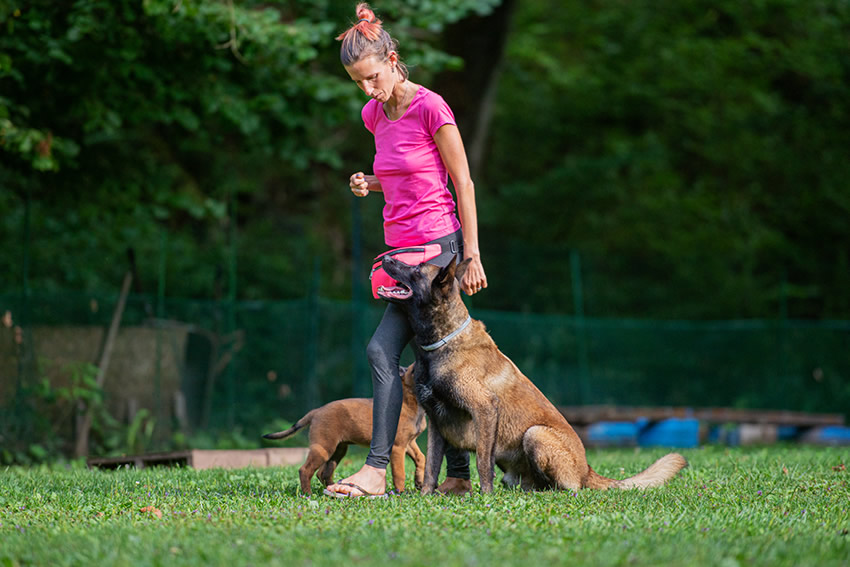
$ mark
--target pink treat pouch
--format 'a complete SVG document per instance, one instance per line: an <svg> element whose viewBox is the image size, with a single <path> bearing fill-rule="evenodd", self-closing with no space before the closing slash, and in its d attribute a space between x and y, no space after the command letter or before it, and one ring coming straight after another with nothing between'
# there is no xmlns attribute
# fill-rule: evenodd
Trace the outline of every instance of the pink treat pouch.
<svg viewBox="0 0 850 567"><path fill-rule="evenodd" d="M442 246L438 243L421 246L407 246L390 250L376 257L370 275L373 297L379 299L377 292L379 287L393 287L399 283L389 276L382 268L382 261L385 256L391 256L395 259L412 266L415 266L434 258L442 253Z"/></svg>

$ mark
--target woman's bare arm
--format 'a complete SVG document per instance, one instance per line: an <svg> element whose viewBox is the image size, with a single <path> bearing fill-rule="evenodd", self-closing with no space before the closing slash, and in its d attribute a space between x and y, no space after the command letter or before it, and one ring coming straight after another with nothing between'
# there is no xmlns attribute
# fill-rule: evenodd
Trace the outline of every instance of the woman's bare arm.
<svg viewBox="0 0 850 567"><path fill-rule="evenodd" d="M475 200L475 192L463 143L458 129L455 125L447 124L438 129L434 138L444 163L452 180L457 195L458 209L464 240L464 256L472 260L461 281L461 288L470 296L487 287L487 279L481 261L478 238L477 215Z"/></svg>

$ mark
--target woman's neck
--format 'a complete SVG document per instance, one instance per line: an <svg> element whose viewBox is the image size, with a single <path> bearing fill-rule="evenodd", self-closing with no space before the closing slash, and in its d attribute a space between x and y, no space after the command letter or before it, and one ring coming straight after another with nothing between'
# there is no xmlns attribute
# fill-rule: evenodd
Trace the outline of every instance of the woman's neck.
<svg viewBox="0 0 850 567"><path fill-rule="evenodd" d="M398 82L393 90L393 94L384 105L384 109L386 114L391 120L395 120L401 117L406 111L412 101L419 86L407 80L403 80Z"/></svg>

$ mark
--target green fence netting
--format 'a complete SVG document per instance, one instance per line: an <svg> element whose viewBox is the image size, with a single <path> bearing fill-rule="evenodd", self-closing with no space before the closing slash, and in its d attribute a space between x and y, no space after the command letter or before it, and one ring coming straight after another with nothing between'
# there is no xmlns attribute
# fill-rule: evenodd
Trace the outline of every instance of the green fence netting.
<svg viewBox="0 0 850 567"><path fill-rule="evenodd" d="M260 435L277 420L293 421L315 406L344 397L370 395L371 388L364 348L382 313L383 304L330 301L315 296L296 301L262 302L193 301L130 295L103 382L103 406L116 421L129 424L142 408L155 418L162 446L177 431L192 433L239 429L247 436ZM845 413L850 406L850 323L846 321L811 322L792 320L688 321L604 319L473 310L502 350L557 405L591 404L713 406ZM0 295L0 421L0 443L37 434L29 425L34 413L20 410L35 397L56 396L56 389L73 386L83 364L98 364L118 297L83 294ZM56 435L74 435L74 410L53 420ZM412 362L412 352L406 351L403 362Z"/></svg>

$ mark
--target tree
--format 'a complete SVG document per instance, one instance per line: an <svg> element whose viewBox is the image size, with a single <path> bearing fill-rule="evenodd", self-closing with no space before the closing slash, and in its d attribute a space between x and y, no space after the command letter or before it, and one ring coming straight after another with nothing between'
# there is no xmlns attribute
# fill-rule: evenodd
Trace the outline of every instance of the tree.
<svg viewBox="0 0 850 567"><path fill-rule="evenodd" d="M306 287L301 268L316 254L335 257L325 265L343 265L349 202L338 188L352 162L372 161L358 113L364 99L340 68L334 37L352 20L354 3L337 1L277 2L214 0L81 0L60 3L38 0L0 11L0 78L3 96L0 100L0 201L10 213L0 223L4 241L20 240L25 226L31 226L31 283L41 289L103 289L120 280L125 248L136 248L141 278L150 281L158 271L159 259L167 255L170 293L210 297L220 267L233 254L232 223L239 222L239 269L246 284L240 295L259 297L301 295ZM407 48L409 61L436 69L454 60L431 47L443 25L494 5L494 0L457 0L420 7L413 1L388 6L389 26ZM18 250L5 250L3 260L23 271ZM17 272L6 287L23 279ZM425 21L425 33L413 33ZM23 221L28 202L30 223Z"/></svg>
<svg viewBox="0 0 850 567"><path fill-rule="evenodd" d="M682 317L778 317L783 301L792 317L850 317L846 289L850 259L850 232L845 221L850 204L846 183L850 162L841 157L850 140L850 43L850 8L837 2L776 0L754 3L696 0L685 2L538 2L520 4L498 93L485 186L498 188L486 217L491 226L513 228L496 231L492 244L511 249L500 235L526 235L521 258L525 266L513 280L522 291L507 285L501 305L520 297L531 310L570 310L568 250L578 249L585 258L589 314Z"/></svg>

